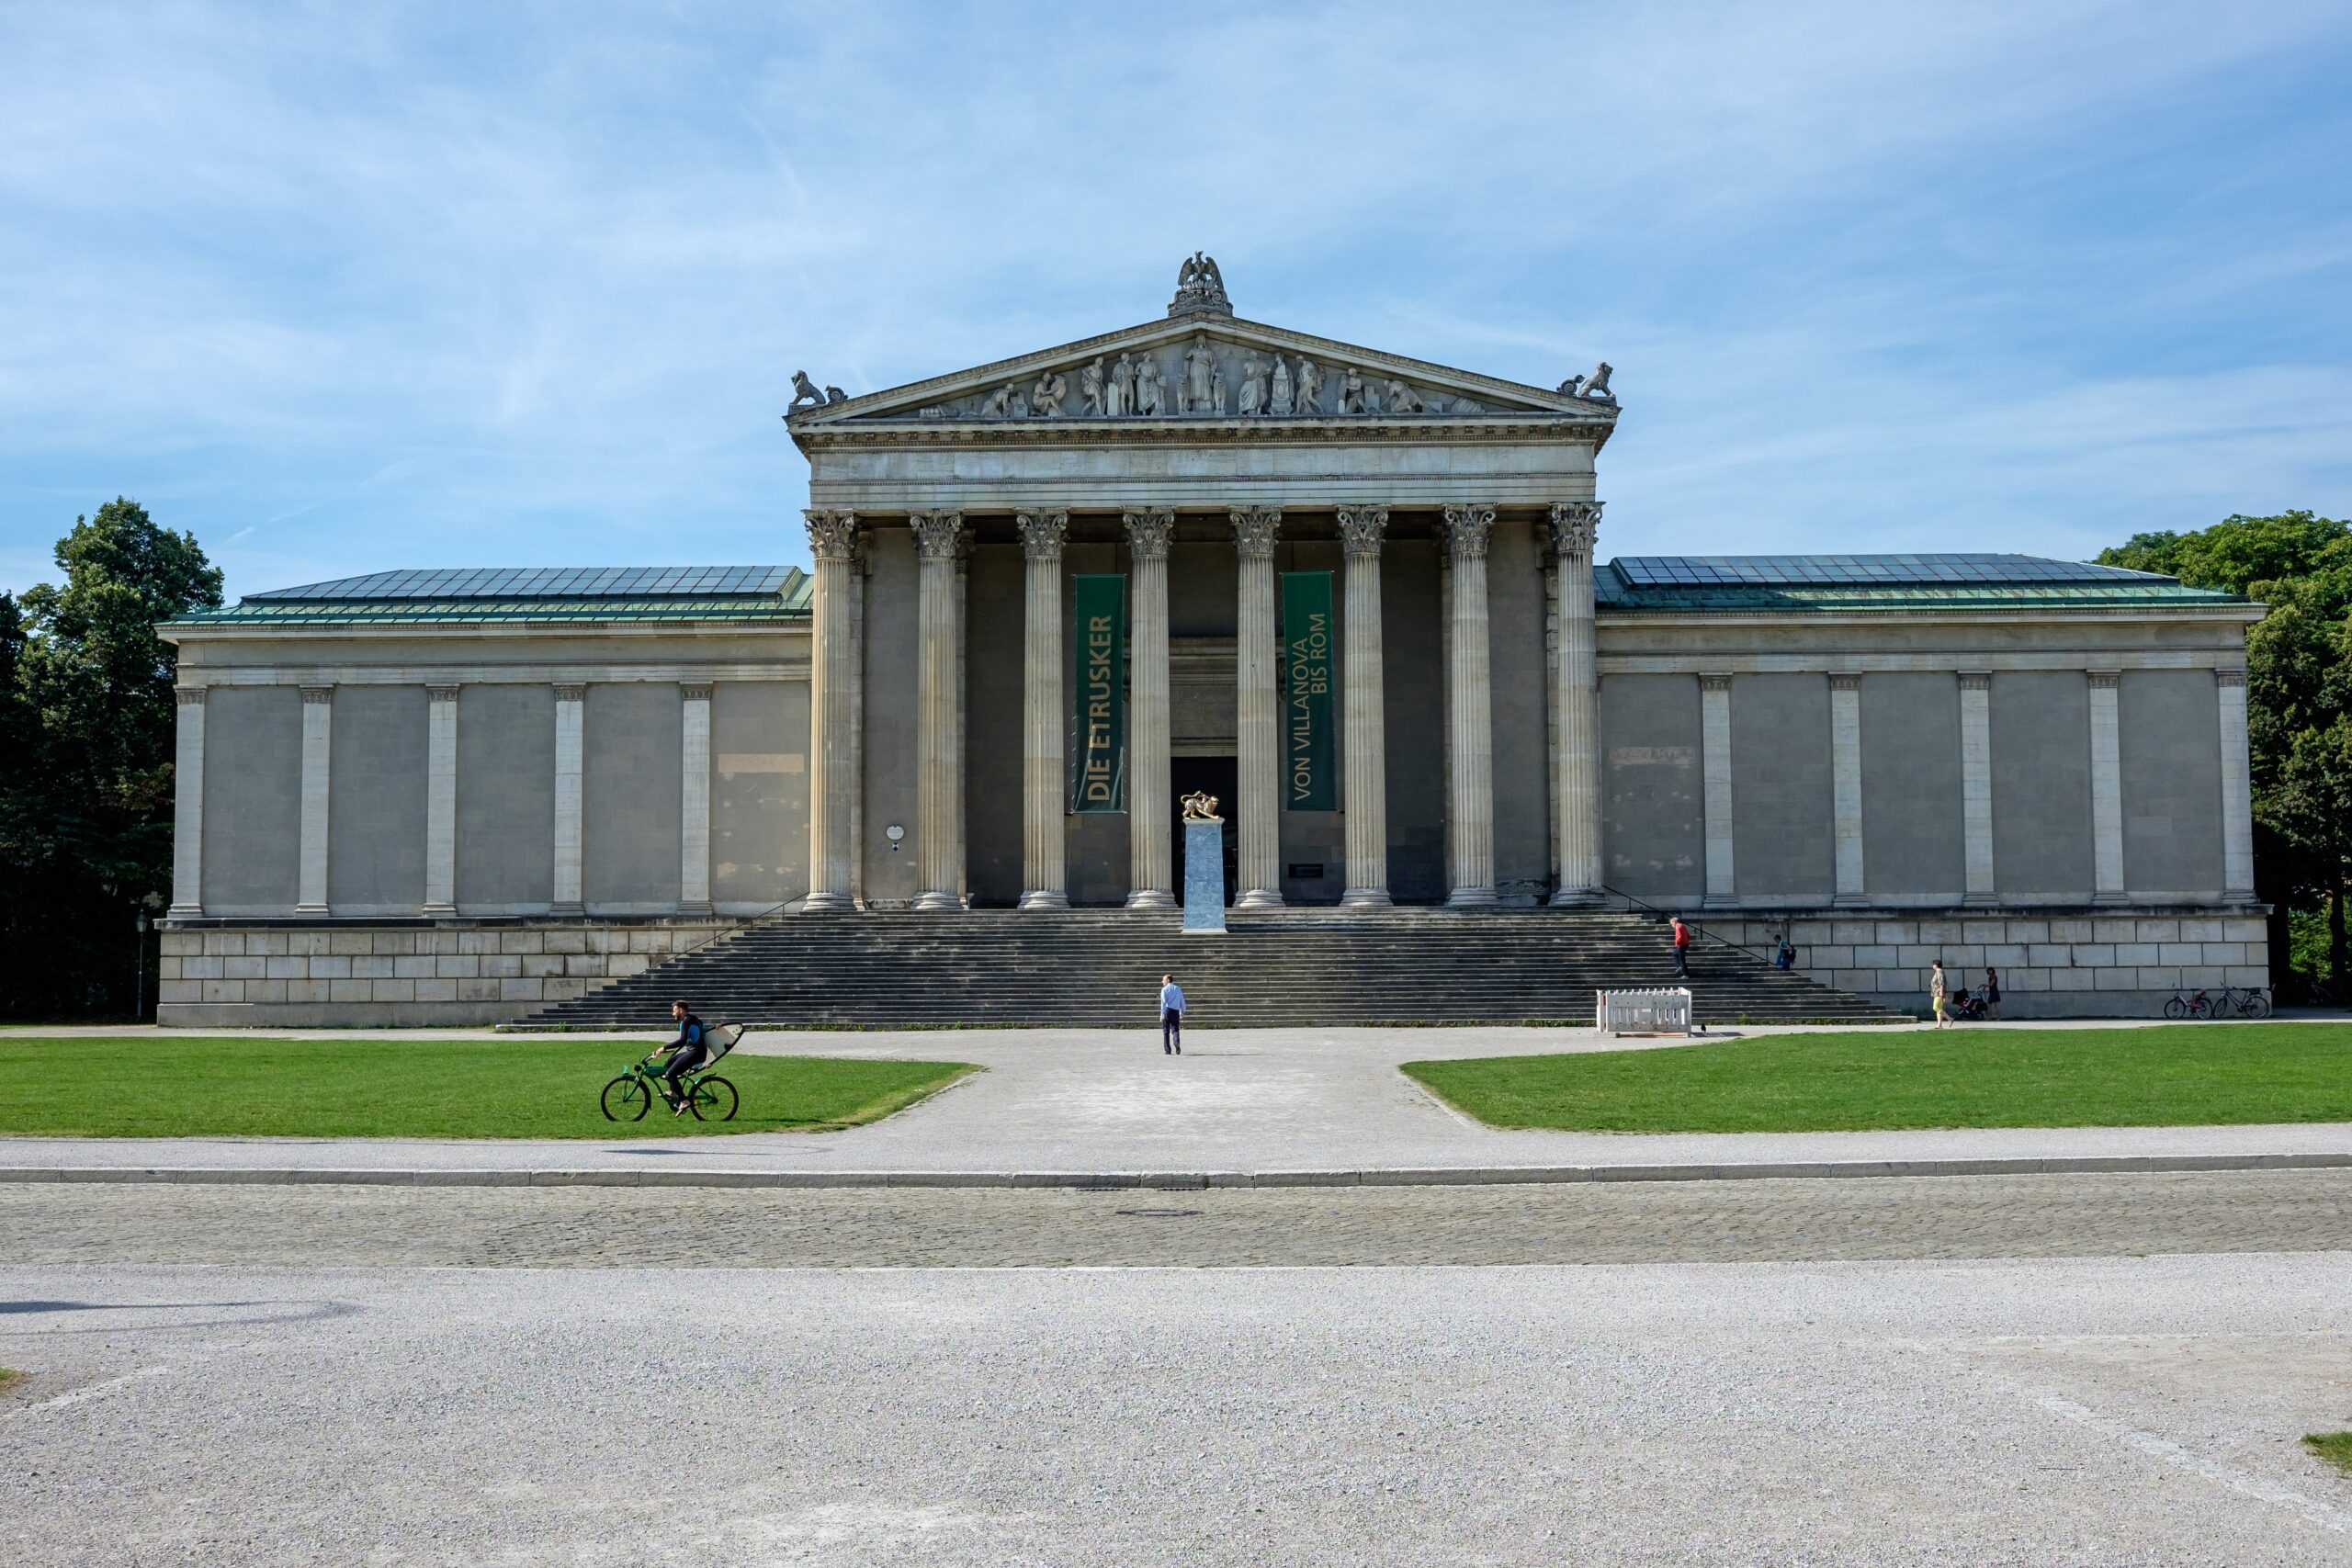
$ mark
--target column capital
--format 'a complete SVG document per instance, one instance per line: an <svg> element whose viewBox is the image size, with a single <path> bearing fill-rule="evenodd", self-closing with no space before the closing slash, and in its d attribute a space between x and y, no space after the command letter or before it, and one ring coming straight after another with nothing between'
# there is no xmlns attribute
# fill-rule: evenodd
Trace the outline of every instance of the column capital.
<svg viewBox="0 0 2352 1568"><path fill-rule="evenodd" d="M1064 510L1049 511L1026 511L1016 513L1016 523L1025 558L1032 559L1060 560L1067 539L1069 513Z"/></svg>
<svg viewBox="0 0 2352 1568"><path fill-rule="evenodd" d="M1122 522L1132 553L1140 559L1164 559L1167 555L1174 524L1175 513L1172 510L1152 509L1148 510L1125 510L1121 513Z"/></svg>
<svg viewBox="0 0 2352 1568"><path fill-rule="evenodd" d="M556 700L560 703L580 703L583 701L586 688L585 683L558 683L553 688Z"/></svg>
<svg viewBox="0 0 2352 1568"><path fill-rule="evenodd" d="M2221 669L2214 671L2218 684L2223 687L2244 687L2247 682L2247 671L2242 669Z"/></svg>
<svg viewBox="0 0 2352 1568"><path fill-rule="evenodd" d="M1828 675L1829 689L1836 692L1858 692L1860 684L1860 674L1838 672Z"/></svg>
<svg viewBox="0 0 2352 1568"><path fill-rule="evenodd" d="M445 704L456 703L458 699L460 688L455 684L431 684L426 687L429 703Z"/></svg>
<svg viewBox="0 0 2352 1568"><path fill-rule="evenodd" d="M1729 673L1702 673L1699 678L1702 691L1714 692L1729 692L1734 677Z"/></svg>
<svg viewBox="0 0 2352 1568"><path fill-rule="evenodd" d="M1493 505L1449 505L1443 508L1445 537L1449 554L1456 560L1485 558L1497 512Z"/></svg>
<svg viewBox="0 0 2352 1568"><path fill-rule="evenodd" d="M1229 513L1238 557L1246 559L1271 559L1277 542L1283 514L1281 508L1234 508Z"/></svg>
<svg viewBox="0 0 2352 1568"><path fill-rule="evenodd" d="M2094 670L2086 672L2089 684L2093 690L2114 689L2120 685L2120 671L2109 671Z"/></svg>
<svg viewBox="0 0 2352 1568"><path fill-rule="evenodd" d="M1599 524L1604 502L1596 501L1554 502L1549 509L1549 524L1555 550L1563 556L1589 555L1595 547Z"/></svg>
<svg viewBox="0 0 2352 1568"><path fill-rule="evenodd" d="M307 705L331 703L333 699L334 685L306 685L300 687L302 702Z"/></svg>
<svg viewBox="0 0 2352 1568"><path fill-rule="evenodd" d="M955 559L960 552L963 537L963 513L959 511L937 511L910 513L910 524L915 534L919 556L925 559Z"/></svg>
<svg viewBox="0 0 2352 1568"><path fill-rule="evenodd" d="M1989 691L1990 673L1982 671L1961 671L1957 677L1962 691Z"/></svg>
<svg viewBox="0 0 2352 1568"><path fill-rule="evenodd" d="M1344 554L1351 557L1377 557L1380 552L1389 514L1387 507L1341 509L1337 513L1338 525L1341 535Z"/></svg>
<svg viewBox="0 0 2352 1568"><path fill-rule="evenodd" d="M855 558L858 524L854 510L808 508L803 513L813 557L817 559L850 560Z"/></svg>
<svg viewBox="0 0 2352 1568"><path fill-rule="evenodd" d="M687 702L707 702L712 698L714 682L707 681L680 682L680 689L683 699Z"/></svg>
<svg viewBox="0 0 2352 1568"><path fill-rule="evenodd" d="M207 686L175 686L175 703L180 706L200 705L206 701Z"/></svg>

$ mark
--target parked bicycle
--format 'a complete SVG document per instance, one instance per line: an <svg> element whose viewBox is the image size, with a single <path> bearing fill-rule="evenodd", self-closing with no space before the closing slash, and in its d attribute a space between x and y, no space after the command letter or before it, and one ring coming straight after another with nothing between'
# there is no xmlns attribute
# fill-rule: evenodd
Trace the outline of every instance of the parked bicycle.
<svg viewBox="0 0 2352 1568"><path fill-rule="evenodd" d="M2222 987L2217 994L2205 989L2177 994L2164 1006L2165 1018L2177 1021L2182 1019L2216 1020L2233 1014L2254 1021L2269 1016L2272 1008L2262 988Z"/></svg>
<svg viewBox="0 0 2352 1568"><path fill-rule="evenodd" d="M674 1109L682 1101L696 1120L724 1122L734 1119L740 1100L734 1085L713 1070L743 1036L744 1025L729 1023L710 1027L707 1036L710 1055L702 1065L682 1075L677 1099L673 1100L654 1060L668 1047L664 1045L605 1084L599 1100L603 1112L610 1122L641 1121L657 1099Z"/></svg>

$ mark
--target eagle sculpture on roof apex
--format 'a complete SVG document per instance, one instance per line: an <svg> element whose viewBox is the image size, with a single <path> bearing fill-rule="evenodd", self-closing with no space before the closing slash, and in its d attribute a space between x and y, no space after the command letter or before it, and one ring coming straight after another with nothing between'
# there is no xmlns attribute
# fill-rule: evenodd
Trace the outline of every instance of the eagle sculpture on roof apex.
<svg viewBox="0 0 2352 1568"><path fill-rule="evenodd" d="M1232 317L1233 310L1215 260L1198 250L1181 264L1177 290L1167 313L1172 317L1193 314L1211 314Z"/></svg>

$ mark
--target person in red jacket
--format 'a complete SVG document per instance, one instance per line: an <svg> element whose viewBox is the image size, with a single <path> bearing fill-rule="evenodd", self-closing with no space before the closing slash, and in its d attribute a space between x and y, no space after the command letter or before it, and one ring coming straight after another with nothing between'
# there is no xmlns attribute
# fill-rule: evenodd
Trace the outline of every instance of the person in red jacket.
<svg viewBox="0 0 2352 1568"><path fill-rule="evenodd" d="M1678 913L1672 919L1673 953L1676 977L1688 978L1687 953L1692 940L1691 929Z"/></svg>

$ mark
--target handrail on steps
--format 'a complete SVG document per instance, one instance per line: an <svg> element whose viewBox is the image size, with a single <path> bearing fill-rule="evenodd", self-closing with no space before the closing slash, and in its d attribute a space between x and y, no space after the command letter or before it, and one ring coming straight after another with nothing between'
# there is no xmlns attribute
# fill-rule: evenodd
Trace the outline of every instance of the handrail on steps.
<svg viewBox="0 0 2352 1568"><path fill-rule="evenodd" d="M1708 931L1702 920L1679 910L1670 910L1646 902L1612 886L1602 885L1600 890L1606 897L1621 900L1627 905L1629 913L1636 908L1649 912L1655 919L1663 920L1680 913L1696 936L1717 944L1746 953L1770 964L1775 957L1772 953L1717 936Z"/></svg>

